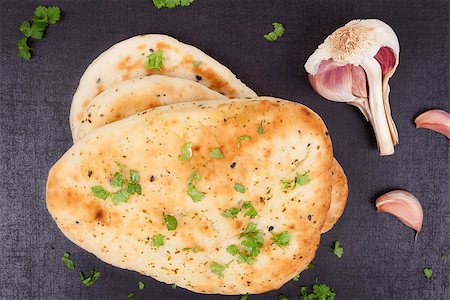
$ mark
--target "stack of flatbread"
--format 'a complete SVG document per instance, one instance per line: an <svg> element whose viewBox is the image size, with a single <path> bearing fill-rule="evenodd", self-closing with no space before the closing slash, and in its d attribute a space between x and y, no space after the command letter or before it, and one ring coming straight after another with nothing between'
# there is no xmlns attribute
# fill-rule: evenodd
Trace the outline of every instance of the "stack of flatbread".
<svg viewBox="0 0 450 300"><path fill-rule="evenodd" d="M237 294L260 293L278 288L305 269L312 260L320 242L320 235L332 228L343 212L348 192L345 174L333 156L332 145L326 126L317 114L301 104L270 97L260 97L243 83L227 68L200 50L163 35L141 35L118 43L95 59L85 72L74 96L70 114L70 123L74 144L50 170L47 185L47 207L62 232L73 242L108 263L121 268L133 270L162 281L202 293ZM159 69L146 69L145 64L147 55L155 51L163 51L163 66ZM128 189L120 190L128 182Z"/></svg>

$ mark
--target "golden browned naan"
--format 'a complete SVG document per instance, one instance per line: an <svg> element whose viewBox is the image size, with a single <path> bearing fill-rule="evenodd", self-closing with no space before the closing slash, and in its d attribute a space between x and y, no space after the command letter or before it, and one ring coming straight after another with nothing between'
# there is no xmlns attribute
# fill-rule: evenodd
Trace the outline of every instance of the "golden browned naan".
<svg viewBox="0 0 450 300"><path fill-rule="evenodd" d="M112 86L94 98L92 100L84 113L82 120L79 126L78 132L74 139L75 143L95 128L108 124L153 107L178 103L206 100L224 100L229 98L200 84L190 80L158 75L152 75L132 79L121 82Z"/></svg>
<svg viewBox="0 0 450 300"><path fill-rule="evenodd" d="M164 282L171 283L201 293L235 294L260 293L279 288L306 267L313 258L320 241L320 234L330 206L331 188L332 146L325 125L319 116L305 106L278 99L264 97L252 99L195 102L156 107L94 130L73 146L50 170L47 185L47 207L60 229L70 240L110 264L142 273ZM124 173L134 170L139 173L142 195L131 195L127 203L113 204L110 198L103 200L94 196L90 188L99 185L112 192L111 178L119 169L117 162L125 165ZM239 263L226 249L231 244L241 245L239 235L252 222L263 235L264 243L253 264ZM235 219L222 217L222 213L227 209L241 206L244 201L250 201L258 214L253 220L242 212ZM194 202L187 193L188 179L195 169L201 174L201 179L195 180L195 187L206 194L200 202ZM288 246L280 247L273 243L271 236L285 231L292 235ZM186 162L179 159L181 149L187 142L192 142L192 158ZM175 216L178 222L177 230L169 231L164 222L163 213ZM212 263L228 264L220 278L211 271ZM306 174L311 181L292 188L294 177ZM160 247L152 246L152 236L162 233L166 243ZM209 152L218 147L223 155L222 159L211 157ZM246 187L245 193L241 193L233 189L236 182ZM243 139L238 147L237 143L239 136L250 136L250 140ZM182 251L199 246L200 252ZM283 185L286 181L290 182L288 189Z"/></svg>
<svg viewBox="0 0 450 300"><path fill-rule="evenodd" d="M345 207L348 196L348 190L347 179L344 171L336 159L334 159L332 169L332 190L331 203L330 208L327 214L326 220L324 224L322 229L322 233L329 231L337 222L342 215Z"/></svg>
<svg viewBox="0 0 450 300"><path fill-rule="evenodd" d="M256 93L249 88L243 83L226 67L200 50L190 45L181 42L167 35L155 34L148 34L133 37L115 44L96 58L88 67L81 78L72 102L70 114L70 124L74 141L85 110L89 105L92 99L106 89L119 82L147 75L156 74L186 79L195 81L230 98L256 97ZM156 51L163 51L163 65L160 69L149 69L145 67L147 56Z"/></svg>

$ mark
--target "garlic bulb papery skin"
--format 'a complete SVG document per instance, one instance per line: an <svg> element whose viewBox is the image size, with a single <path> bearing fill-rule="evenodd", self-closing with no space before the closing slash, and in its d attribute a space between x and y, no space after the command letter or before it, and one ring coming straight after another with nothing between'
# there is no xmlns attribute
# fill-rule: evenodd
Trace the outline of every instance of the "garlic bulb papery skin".
<svg viewBox="0 0 450 300"><path fill-rule="evenodd" d="M309 74L309 81L316 92L328 100L350 104L358 107L373 127L377 141L378 148L381 155L390 155L394 153L394 145L398 143L398 133L391 115L389 100L390 89L388 82L398 66L400 49L398 39L392 28L382 21L375 19L367 19L365 20L355 20L351 21L331 34L325 40L308 59L305 65L305 69Z"/></svg>
<svg viewBox="0 0 450 300"><path fill-rule="evenodd" d="M425 112L418 116L415 120L416 128L424 128L429 129L435 131L444 135L450 140L450 114L445 111L437 109L433 109Z"/></svg>
<svg viewBox="0 0 450 300"><path fill-rule="evenodd" d="M423 210L421 205L419 201L415 196L408 192L403 190L394 190L383 195L379 197L376 201L376 207L379 212L385 212L393 215L398 218L401 222L412 229L416 230L416 237L421 230L423 221Z"/></svg>

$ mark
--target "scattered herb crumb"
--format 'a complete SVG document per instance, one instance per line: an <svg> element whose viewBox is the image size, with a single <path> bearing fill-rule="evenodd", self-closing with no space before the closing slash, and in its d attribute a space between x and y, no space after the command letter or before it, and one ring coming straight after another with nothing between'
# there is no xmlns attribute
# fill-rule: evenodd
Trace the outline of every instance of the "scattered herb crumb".
<svg viewBox="0 0 450 300"><path fill-rule="evenodd" d="M278 246L282 248L283 247L285 247L289 245L290 237L291 239L291 235L288 231L284 231L278 234L275 234L271 232L272 236L272 241Z"/></svg>
<svg viewBox="0 0 450 300"><path fill-rule="evenodd" d="M339 241L335 241L334 246L334 248L331 248L332 252L339 258L341 258L343 255L344 251L342 247L341 248L340 243Z"/></svg>
<svg viewBox="0 0 450 300"><path fill-rule="evenodd" d="M171 288L172 286L172 289L176 289L177 287L177 285L176 284L172 284Z"/></svg>
<svg viewBox="0 0 450 300"><path fill-rule="evenodd" d="M272 23L274 30L265 35L264 36L265 39L272 42L276 41L279 38L285 33L285 29L284 26L280 23L276 22Z"/></svg>
<svg viewBox="0 0 450 300"><path fill-rule="evenodd" d="M257 129L258 134L263 134L264 133L263 130L263 121L261 120L259 124L258 131Z"/></svg>
<svg viewBox="0 0 450 300"><path fill-rule="evenodd" d="M288 300L288 297L283 294L280 294L278 297L279 300Z"/></svg>
<svg viewBox="0 0 450 300"><path fill-rule="evenodd" d="M294 281L298 282L300 279L300 274L295 275L292 279Z"/></svg>
<svg viewBox="0 0 450 300"><path fill-rule="evenodd" d="M192 62L194 66L194 67L198 68L201 64L201 61L194 61Z"/></svg>
<svg viewBox="0 0 450 300"><path fill-rule="evenodd" d="M193 2L195 0L153 0L153 3L155 7L159 9L164 8L174 8L180 6L185 6L183 7L190 6Z"/></svg>
<svg viewBox="0 0 450 300"><path fill-rule="evenodd" d="M424 268L423 271L424 275L427 279L431 279L433 272L431 268Z"/></svg>
<svg viewBox="0 0 450 300"><path fill-rule="evenodd" d="M179 157L180 160L185 161L189 160L192 156L192 145L194 145L190 142L184 144L181 149L181 155Z"/></svg>
<svg viewBox="0 0 450 300"><path fill-rule="evenodd" d="M241 185L243 184L237 183L234 186L234 190L235 190L241 193L245 193L246 190L245 186Z"/></svg>
<svg viewBox="0 0 450 300"><path fill-rule="evenodd" d="M223 154L221 152L219 148L215 148L211 150L209 154L212 157L217 159L221 159L223 158Z"/></svg>
<svg viewBox="0 0 450 300"><path fill-rule="evenodd" d="M145 61L144 65L146 69L158 70L159 71L162 69L163 65L163 52L160 50L159 50L152 53L151 53L147 56L147 60Z"/></svg>
<svg viewBox="0 0 450 300"><path fill-rule="evenodd" d="M66 252L65 252L62 257L61 260L62 258L62 260L66 265L69 269L73 270L75 269L75 265L73 261L70 258L70 253Z"/></svg>
<svg viewBox="0 0 450 300"><path fill-rule="evenodd" d="M244 294L246 295L241 295L240 298L240 300L248 300L248 294Z"/></svg>
<svg viewBox="0 0 450 300"><path fill-rule="evenodd" d="M240 147L241 143L241 141L248 141L252 138L251 137L247 135L243 135L239 137L238 138L237 143L237 147Z"/></svg>
<svg viewBox="0 0 450 300"><path fill-rule="evenodd" d="M101 277L101 273L97 271L93 270L92 270L90 275L89 277L85 277L83 273L84 272L80 272L80 280L84 285L88 287L92 285Z"/></svg>
<svg viewBox="0 0 450 300"><path fill-rule="evenodd" d="M176 230L178 224L177 220L174 216L170 215L165 215L167 214L163 213L163 217L168 230L171 231Z"/></svg>
<svg viewBox="0 0 450 300"><path fill-rule="evenodd" d="M140 282L139 280L138 285L139 290L144 290L145 287L145 283L141 281Z"/></svg>
<svg viewBox="0 0 450 300"><path fill-rule="evenodd" d="M135 296L135 294L131 292L129 294L128 292L127 298L134 298Z"/></svg>
<svg viewBox="0 0 450 300"><path fill-rule="evenodd" d="M309 263L307 267L306 266L306 270L312 269L316 267L315 266L313 263Z"/></svg>
<svg viewBox="0 0 450 300"><path fill-rule="evenodd" d="M154 235L151 239L152 239L152 246L154 246L159 247L164 245L164 236L161 234L156 234L158 235Z"/></svg>

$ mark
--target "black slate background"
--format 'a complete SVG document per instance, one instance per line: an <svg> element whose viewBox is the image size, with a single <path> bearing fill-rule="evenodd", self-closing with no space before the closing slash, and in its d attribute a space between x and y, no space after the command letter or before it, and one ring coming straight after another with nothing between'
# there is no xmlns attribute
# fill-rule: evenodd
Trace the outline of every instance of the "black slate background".
<svg viewBox="0 0 450 300"><path fill-rule="evenodd" d="M332 137L336 156L347 172L350 190L349 201L344 215L332 231L324 235L315 260L316 268L302 273L300 282L289 282L280 290L248 298L253 299L275 299L281 291L294 300L298 297L300 285L312 285L315 277L337 290L338 299L450 299L450 277L448 257L443 263L440 259L441 254L450 255L449 143L445 137L424 129L415 130L413 118L428 108L449 109L449 1L330 1L196 0L192 7L158 11L149 0L89 0L19 1L1 0L0 167L0 299L124 299L132 290L139 298L158 299L216 299L220 296L195 294L180 288L175 289L134 272L111 267L73 244L60 233L45 207L45 183L48 170L71 145L68 117L71 100L79 79L87 66L95 57L118 41L143 33L164 33L196 46L225 64L260 95L272 95L304 103L320 114L328 126ZM309 85L303 65L307 58L329 33L354 18L379 18L391 25L398 35L401 47L400 65L391 82L391 107L401 137L394 156L382 157L378 155L372 131L356 108L326 101L313 92ZM424 226L415 244L413 232L391 216L377 213L374 208L375 197L396 187L408 190L420 199L424 208ZM44 40L33 44L34 56L30 62L19 60L15 44L21 36L18 30L19 22L31 18L34 7L42 4L59 5L64 13L62 22L50 27ZM59 259L66 250L70 252L79 270L95 269L102 272L102 277L94 286L87 288L80 283L76 272L68 270ZM276 44L265 41L261 36L271 30L273 21L280 21L286 26L286 33ZM329 247L337 238L346 250L341 260L330 253ZM422 274L422 268L433 267L433 278L427 281ZM137 283L140 279L147 284L145 291L138 291Z"/></svg>

